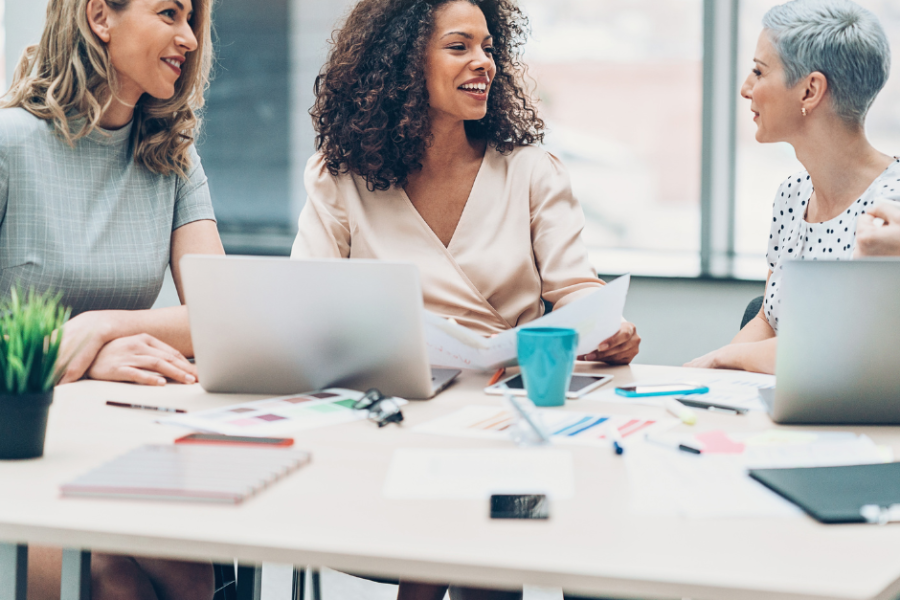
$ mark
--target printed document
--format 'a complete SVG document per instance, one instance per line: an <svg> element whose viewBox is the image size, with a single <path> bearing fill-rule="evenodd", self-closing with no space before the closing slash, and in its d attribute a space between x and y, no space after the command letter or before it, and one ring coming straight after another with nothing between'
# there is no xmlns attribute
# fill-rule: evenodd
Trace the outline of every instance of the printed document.
<svg viewBox="0 0 900 600"><path fill-rule="evenodd" d="M410 499L486 499L492 494L545 494L554 499L571 498L574 494L574 469L571 453L563 450L543 448L537 449L492 449L452 450L417 448L404 448L395 451L384 487L384 497Z"/></svg>
<svg viewBox="0 0 900 600"><path fill-rule="evenodd" d="M492 338L486 338L462 326L428 311L424 311L425 328L430 364L436 366L487 371L516 364L518 328L506 331ZM558 327L575 329L579 335L578 355L586 354L619 330L630 280L630 275L624 275L591 293L522 327Z"/></svg>

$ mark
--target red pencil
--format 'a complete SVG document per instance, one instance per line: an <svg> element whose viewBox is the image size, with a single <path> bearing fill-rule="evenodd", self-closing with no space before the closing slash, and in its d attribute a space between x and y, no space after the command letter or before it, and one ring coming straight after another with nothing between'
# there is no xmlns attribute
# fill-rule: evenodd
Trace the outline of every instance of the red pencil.
<svg viewBox="0 0 900 600"><path fill-rule="evenodd" d="M505 375L506 369L502 367L496 371L487 384L488 387L495 384Z"/></svg>

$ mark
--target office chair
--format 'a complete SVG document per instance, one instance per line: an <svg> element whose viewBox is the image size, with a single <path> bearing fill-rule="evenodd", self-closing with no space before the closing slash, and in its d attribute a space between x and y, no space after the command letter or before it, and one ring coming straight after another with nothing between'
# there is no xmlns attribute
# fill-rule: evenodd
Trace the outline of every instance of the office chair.
<svg viewBox="0 0 900 600"><path fill-rule="evenodd" d="M215 594L212 600L237 600L236 579L236 575L233 563L213 563L215 582Z"/></svg>
<svg viewBox="0 0 900 600"><path fill-rule="evenodd" d="M763 303L763 296L759 296L750 301L745 310L740 328L742 329L759 313Z"/></svg>

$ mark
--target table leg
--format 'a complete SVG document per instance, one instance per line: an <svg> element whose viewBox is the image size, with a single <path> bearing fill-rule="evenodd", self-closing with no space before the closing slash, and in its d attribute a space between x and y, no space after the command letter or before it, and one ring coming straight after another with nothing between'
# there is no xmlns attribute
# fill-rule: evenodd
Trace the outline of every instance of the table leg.
<svg viewBox="0 0 900 600"><path fill-rule="evenodd" d="M75 549L64 549L62 559L60 600L91 600L91 552L87 550Z"/></svg>
<svg viewBox="0 0 900 600"><path fill-rule="evenodd" d="M320 571L318 568L314 568L311 572L311 586L312 600L322 600L320 578Z"/></svg>
<svg viewBox="0 0 900 600"><path fill-rule="evenodd" d="M26 600L27 584L27 559L28 553L27 544L0 543L0 600Z"/></svg>
<svg viewBox="0 0 900 600"><path fill-rule="evenodd" d="M243 565L239 564L237 571L237 581L236 590L237 600L261 600L262 566Z"/></svg>
<svg viewBox="0 0 900 600"><path fill-rule="evenodd" d="M305 595L306 573L305 569L294 567L293 571L292 592L291 596L292 600L306 600Z"/></svg>

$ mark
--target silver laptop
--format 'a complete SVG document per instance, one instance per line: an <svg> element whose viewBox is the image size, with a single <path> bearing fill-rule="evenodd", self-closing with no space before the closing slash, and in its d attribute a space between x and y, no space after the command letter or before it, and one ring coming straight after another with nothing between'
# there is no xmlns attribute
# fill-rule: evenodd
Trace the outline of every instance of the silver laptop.
<svg viewBox="0 0 900 600"><path fill-rule="evenodd" d="M856 261L793 261L786 264L781 293L782 307L779 330L775 391L770 397L770 414L777 423L810 424L900 424L900 259L874 259Z"/></svg>
<svg viewBox="0 0 900 600"><path fill-rule="evenodd" d="M374 387L389 395L422 399L434 396L454 379L460 371L429 368L422 315L423 305L418 269L414 264L364 260L295 260L276 258L187 255L181 261L183 286L189 313L194 352L201 385L209 392L288 394L337 386L362 390Z"/></svg>

